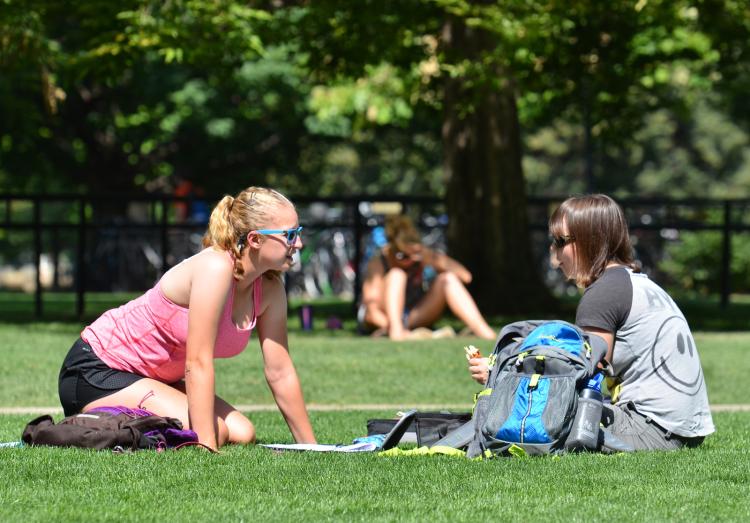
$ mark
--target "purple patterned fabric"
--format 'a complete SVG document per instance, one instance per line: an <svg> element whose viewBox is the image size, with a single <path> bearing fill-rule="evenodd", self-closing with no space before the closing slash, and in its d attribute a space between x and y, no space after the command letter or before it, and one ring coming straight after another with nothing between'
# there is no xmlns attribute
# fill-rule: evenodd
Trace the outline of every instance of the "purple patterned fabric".
<svg viewBox="0 0 750 523"><path fill-rule="evenodd" d="M193 442L198 442L198 435L193 431L188 429L186 430L181 430L168 428L164 430L156 430L145 433L144 435L148 437L156 437L160 434L165 438L167 447L175 447L184 443Z"/></svg>
<svg viewBox="0 0 750 523"><path fill-rule="evenodd" d="M164 440L159 447L164 444L168 448L176 447L185 443L198 442L198 438L197 433L192 430L187 429L183 429L165 428L167 429L154 430L144 433L144 436L158 440ZM94 413L99 412L114 415L124 414L133 418L138 418L156 415L146 409L130 408L122 406L103 406L89 410L88 413Z"/></svg>
<svg viewBox="0 0 750 523"><path fill-rule="evenodd" d="M102 406L86 411L89 413L99 412L108 413L114 415L124 414L130 417L135 418L150 416L155 414L144 409L132 408L121 406Z"/></svg>

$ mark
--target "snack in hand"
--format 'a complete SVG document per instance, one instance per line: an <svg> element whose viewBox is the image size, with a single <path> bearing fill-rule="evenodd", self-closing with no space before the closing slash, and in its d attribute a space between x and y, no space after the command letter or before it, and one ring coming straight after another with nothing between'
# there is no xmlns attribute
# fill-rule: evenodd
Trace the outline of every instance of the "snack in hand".
<svg viewBox="0 0 750 523"><path fill-rule="evenodd" d="M469 360L473 358L479 358L482 356L480 350L476 347L472 345L471 345L464 347L464 348L467 360Z"/></svg>

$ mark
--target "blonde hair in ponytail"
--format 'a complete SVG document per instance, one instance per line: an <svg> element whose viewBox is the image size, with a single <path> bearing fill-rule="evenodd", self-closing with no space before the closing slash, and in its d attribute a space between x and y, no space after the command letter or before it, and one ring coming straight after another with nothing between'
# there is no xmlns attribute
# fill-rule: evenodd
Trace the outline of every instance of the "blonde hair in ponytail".
<svg viewBox="0 0 750 523"><path fill-rule="evenodd" d="M294 207L291 201L279 192L272 189L260 187L248 187L234 197L227 195L223 197L212 211L209 221L208 229L203 237L202 241L203 247L214 247L231 253L235 262L235 275L240 276L244 273L240 261L242 251L245 247L244 240L247 234L253 230L266 228L278 208L284 206Z"/></svg>

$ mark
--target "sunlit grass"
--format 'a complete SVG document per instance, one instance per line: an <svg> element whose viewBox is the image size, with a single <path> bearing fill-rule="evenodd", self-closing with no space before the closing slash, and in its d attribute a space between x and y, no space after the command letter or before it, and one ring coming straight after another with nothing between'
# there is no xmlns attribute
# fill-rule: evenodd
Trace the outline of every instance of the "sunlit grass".
<svg viewBox="0 0 750 523"><path fill-rule="evenodd" d="M228 447L218 456L196 449L162 453L143 451L131 454L48 448L0 449L0 521L219 521L233 520L292 521L473 521L479 518L507 521L537 519L557 521L626 520L651 521L748 520L749 512L750 412L718 413L714 417L718 432L697 449L675 452L612 456L572 455L560 458L500 459L484 462L444 457L384 457L373 454L329 455L306 453L278 454L259 447ZM416 404L454 405L456 410L468 410L477 387L467 376L462 346L472 342L487 353L493 344L472 338L398 343L337 332L333 337L321 330L312 335L292 332L290 346L309 404L350 406L342 412L311 411L313 424L320 442L345 443L366 433L366 419L389 416ZM56 406L58 366L83 325L76 323L0 324L0 406ZM744 384L750 368L750 333L697 332L696 337L712 404L748 402ZM258 344L253 337L246 352L234 359L217 361L217 392L234 404L273 404L264 380ZM293 441L280 414L276 411L249 413L261 443ZM0 415L0 441L17 441L31 414ZM364 411L355 406L375 403L391 405L388 409Z"/></svg>

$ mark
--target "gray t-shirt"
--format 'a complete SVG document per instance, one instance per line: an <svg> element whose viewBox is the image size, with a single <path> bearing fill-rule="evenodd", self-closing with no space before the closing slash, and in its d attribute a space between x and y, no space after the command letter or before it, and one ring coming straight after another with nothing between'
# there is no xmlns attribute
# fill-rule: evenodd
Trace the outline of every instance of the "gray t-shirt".
<svg viewBox="0 0 750 523"><path fill-rule="evenodd" d="M637 411L650 417L663 428L683 437L705 436L715 431L710 411L703 373L695 342L683 314L667 293L645 275L620 266L605 270L602 276L585 290L577 309L576 324L582 328L593 327L615 333L612 367L622 386L617 405L633 402Z"/></svg>

